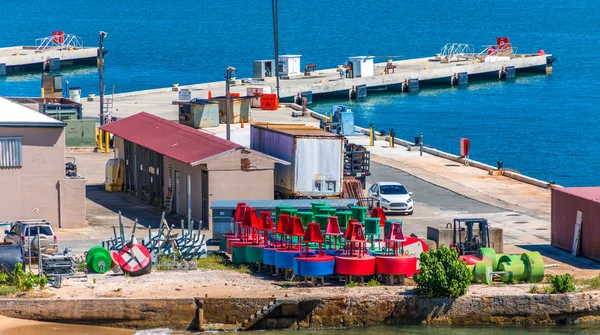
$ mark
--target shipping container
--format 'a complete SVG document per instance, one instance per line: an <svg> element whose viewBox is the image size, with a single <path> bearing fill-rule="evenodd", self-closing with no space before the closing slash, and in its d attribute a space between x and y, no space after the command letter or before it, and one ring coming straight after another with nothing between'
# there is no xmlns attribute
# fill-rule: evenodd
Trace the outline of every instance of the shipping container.
<svg viewBox="0 0 600 335"><path fill-rule="evenodd" d="M343 160L344 140L343 136L326 132L317 128L303 125L275 124L258 123L252 124L250 138L251 148L291 163L287 166L276 166L274 172L275 184L275 191L285 197L338 197L341 193L343 178Z"/></svg>
<svg viewBox="0 0 600 335"><path fill-rule="evenodd" d="M580 187L576 188L553 188L551 192L551 245L572 252L575 233L575 227L577 216L577 212L581 211L583 215L582 220L580 239L580 255L600 262L600 187Z"/></svg>

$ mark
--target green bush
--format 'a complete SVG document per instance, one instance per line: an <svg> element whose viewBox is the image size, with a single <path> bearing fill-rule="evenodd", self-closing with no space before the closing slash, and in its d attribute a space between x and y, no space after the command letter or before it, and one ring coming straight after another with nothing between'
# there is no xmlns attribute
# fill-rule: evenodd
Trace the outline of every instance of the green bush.
<svg viewBox="0 0 600 335"><path fill-rule="evenodd" d="M456 250L441 246L440 248L420 254L420 273L414 276L417 284L417 294L431 298L434 297L457 297L465 294L472 280L472 274L465 262L458 259L458 254Z"/></svg>
<svg viewBox="0 0 600 335"><path fill-rule="evenodd" d="M29 291L36 287L40 287L40 289L44 289L49 280L43 275L39 276L31 272L25 272L21 263L17 263L13 272L4 272L0 273L0 286L2 286L1 295L11 294L12 291Z"/></svg>
<svg viewBox="0 0 600 335"><path fill-rule="evenodd" d="M562 293L573 292L576 290L573 277L569 274L564 274L562 275L558 275L549 277L549 281L552 288L551 293Z"/></svg>
<svg viewBox="0 0 600 335"><path fill-rule="evenodd" d="M375 279L371 279L368 283L367 281L367 286L380 286L381 284L380 282Z"/></svg>

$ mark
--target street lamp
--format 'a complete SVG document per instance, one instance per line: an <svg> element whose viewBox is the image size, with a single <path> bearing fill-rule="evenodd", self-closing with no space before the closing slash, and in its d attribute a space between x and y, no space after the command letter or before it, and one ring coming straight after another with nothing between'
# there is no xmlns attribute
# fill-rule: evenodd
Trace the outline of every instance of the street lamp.
<svg viewBox="0 0 600 335"><path fill-rule="evenodd" d="M279 72L279 63L278 40L278 0L272 0L272 17L273 23L274 41L275 61L275 65L276 87L278 101L280 98Z"/></svg>
<svg viewBox="0 0 600 335"><path fill-rule="evenodd" d="M225 77L226 81L226 139L230 141L230 133L231 113L231 107L230 84L230 80L235 77L236 68L229 66L226 69Z"/></svg>
<svg viewBox="0 0 600 335"><path fill-rule="evenodd" d="M107 35L107 33L103 31L100 31L99 36L98 62L99 70L99 75L100 97L100 125L104 125L104 110L103 112L104 104L103 73L104 61L103 57L104 53L103 44L104 39Z"/></svg>

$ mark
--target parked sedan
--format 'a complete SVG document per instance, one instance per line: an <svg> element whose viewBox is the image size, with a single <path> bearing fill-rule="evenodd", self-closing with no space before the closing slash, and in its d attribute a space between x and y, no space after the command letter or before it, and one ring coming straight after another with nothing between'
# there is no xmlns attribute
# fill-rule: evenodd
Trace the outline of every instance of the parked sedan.
<svg viewBox="0 0 600 335"><path fill-rule="evenodd" d="M403 213L409 215L413 215L414 205L412 197L412 192L408 192L406 188L402 184L395 182L377 182L372 185L368 192L368 196L377 199L385 212L392 212Z"/></svg>

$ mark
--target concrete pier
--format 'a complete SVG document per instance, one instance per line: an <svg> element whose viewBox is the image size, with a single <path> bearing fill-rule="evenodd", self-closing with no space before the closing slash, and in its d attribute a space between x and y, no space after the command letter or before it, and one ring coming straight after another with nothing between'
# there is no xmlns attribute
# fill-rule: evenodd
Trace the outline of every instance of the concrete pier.
<svg viewBox="0 0 600 335"><path fill-rule="evenodd" d="M51 47L41 50L35 46L17 46L11 47L0 48L0 75L14 74L23 72L46 71L56 71L63 67L68 67L82 65L89 65L93 66L97 65L98 48L94 47L84 47L86 48L71 47L65 48Z"/></svg>

